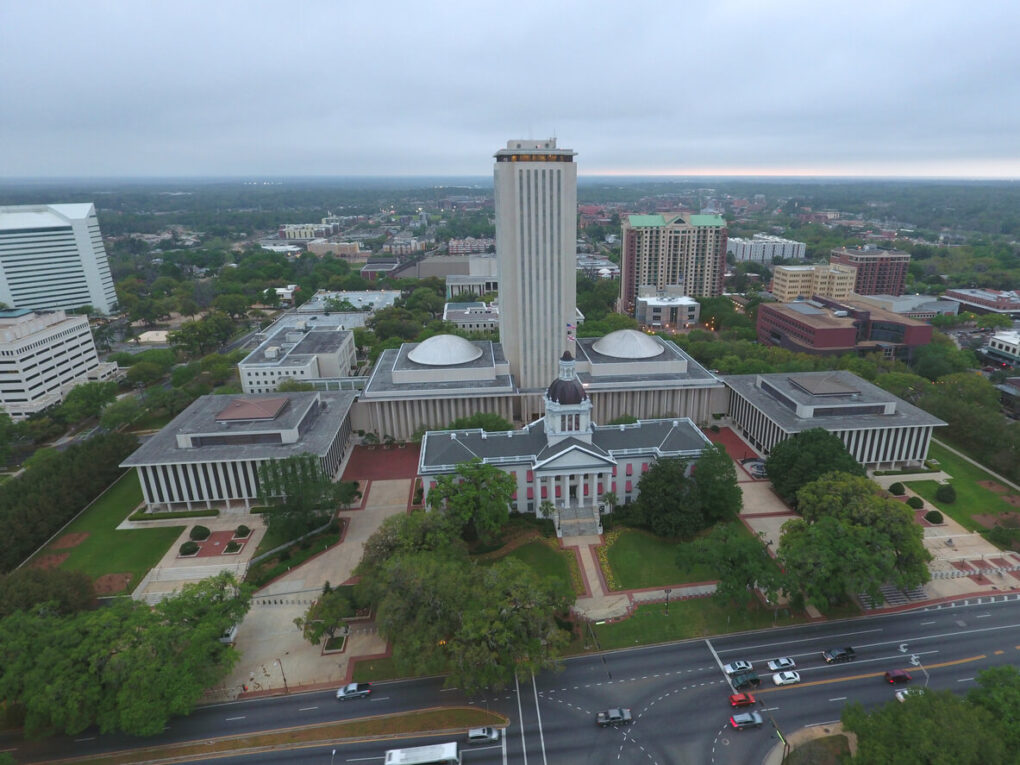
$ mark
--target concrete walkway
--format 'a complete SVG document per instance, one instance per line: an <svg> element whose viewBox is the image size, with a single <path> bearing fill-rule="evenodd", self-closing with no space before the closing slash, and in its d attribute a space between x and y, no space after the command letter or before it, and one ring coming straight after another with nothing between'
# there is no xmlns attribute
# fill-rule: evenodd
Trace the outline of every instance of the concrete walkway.
<svg viewBox="0 0 1020 765"><path fill-rule="evenodd" d="M349 521L343 541L270 583L255 594L252 607L239 628L235 644L243 657L224 683L207 694L207 701L230 700L243 695L284 693L289 691L336 687L349 680L352 658L384 655L389 648L371 621L353 621L342 653L324 653L321 645L313 646L306 642L294 623L319 595L325 582L338 585L350 580L361 558L364 541L376 531L385 518L407 510L412 484L410 479L372 481L361 488L365 495L363 507L339 513Z"/></svg>

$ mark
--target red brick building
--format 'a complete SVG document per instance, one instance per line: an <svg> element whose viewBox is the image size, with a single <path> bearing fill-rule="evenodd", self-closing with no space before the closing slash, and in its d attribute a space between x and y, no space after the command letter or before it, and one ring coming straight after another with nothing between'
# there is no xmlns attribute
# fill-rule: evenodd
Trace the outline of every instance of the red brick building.
<svg viewBox="0 0 1020 765"><path fill-rule="evenodd" d="M830 263L854 266L857 270L854 292L861 295L877 295L881 294L898 296L903 294L907 270L910 260L909 253L896 250L884 250L868 246L859 249L841 248L831 250Z"/></svg>
<svg viewBox="0 0 1020 765"><path fill-rule="evenodd" d="M930 325L880 309L820 298L811 301L784 304L764 303L759 306L757 328L759 342L813 355L832 355L879 352L890 358L910 359L914 348L931 342L933 329Z"/></svg>

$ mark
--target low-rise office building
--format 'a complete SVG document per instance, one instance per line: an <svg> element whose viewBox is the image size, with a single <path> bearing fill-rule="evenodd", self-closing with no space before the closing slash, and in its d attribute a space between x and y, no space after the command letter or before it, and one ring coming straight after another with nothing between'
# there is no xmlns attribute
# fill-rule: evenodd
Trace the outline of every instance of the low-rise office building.
<svg viewBox="0 0 1020 765"><path fill-rule="evenodd" d="M856 275L855 267L836 264L822 264L799 266L777 266L773 273L772 285L770 291L779 302L792 302L818 295L838 299L849 298L853 292Z"/></svg>
<svg viewBox="0 0 1020 765"><path fill-rule="evenodd" d="M668 287L662 290L647 286L639 289L635 304L635 318L640 325L654 329L672 330L690 328L698 323L700 316L700 305L695 299L683 294L683 289L679 287Z"/></svg>
<svg viewBox="0 0 1020 765"><path fill-rule="evenodd" d="M886 469L921 466L926 458L934 429L947 424L937 418L847 371L830 372L726 376L722 378L730 393L728 409L730 420L749 442L767 455L777 444L804 430L823 428L838 436L856 460L867 468Z"/></svg>
<svg viewBox="0 0 1020 765"><path fill-rule="evenodd" d="M292 379L298 382L314 383L321 380L349 377L356 365L356 358L353 332L341 323L345 315L287 314L265 332L266 337L238 366L243 392L248 393L267 393L275 391L283 380Z"/></svg>
<svg viewBox="0 0 1020 765"><path fill-rule="evenodd" d="M987 344L980 349L993 360L1011 366L1020 366L1020 333L1013 331L995 332L988 340Z"/></svg>
<svg viewBox="0 0 1020 765"><path fill-rule="evenodd" d="M854 295L852 300L859 305L879 308L892 313L921 321L929 321L937 315L958 315L960 304L953 300L944 300L932 295Z"/></svg>
<svg viewBox="0 0 1020 765"><path fill-rule="evenodd" d="M766 264L771 263L776 259L798 259L803 260L806 256L806 247L805 243L766 234L755 234L752 239L748 239L737 237L729 238L726 245L728 254L732 254L737 262L754 262Z"/></svg>
<svg viewBox="0 0 1020 765"><path fill-rule="evenodd" d="M64 311L36 312L26 309L0 310L0 407L16 421L60 403L74 386L82 383L115 379L119 373L117 364L99 360L87 317L66 315Z"/></svg>
<svg viewBox="0 0 1020 765"><path fill-rule="evenodd" d="M450 302L444 305L443 321L453 324L460 330L467 332L498 332L499 326L499 313L498 304L480 302L454 303Z"/></svg>
<svg viewBox="0 0 1020 765"><path fill-rule="evenodd" d="M1003 291L991 289L969 289L957 288L946 290L943 294L943 298L955 301L961 305L965 310L980 314L996 313L1007 315L1015 319L1020 319L1020 292L1014 290L1008 291Z"/></svg>
<svg viewBox="0 0 1020 765"><path fill-rule="evenodd" d="M325 475L335 479L349 444L351 432L350 410L356 394L345 392L301 392L260 395L210 395L200 397L124 461L121 467L137 469L145 503L150 511L168 511L217 506L251 508L260 498L259 466L263 463L305 454L315 455Z"/></svg>

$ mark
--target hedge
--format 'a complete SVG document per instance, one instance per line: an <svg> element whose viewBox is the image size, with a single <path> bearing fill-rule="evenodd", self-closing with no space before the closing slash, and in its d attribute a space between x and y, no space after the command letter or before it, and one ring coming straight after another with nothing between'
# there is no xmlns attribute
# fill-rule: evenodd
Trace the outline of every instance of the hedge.
<svg viewBox="0 0 1020 765"><path fill-rule="evenodd" d="M903 484L899 482L897 482L890 485L889 490L890 494L897 496L902 496L907 492Z"/></svg>
<svg viewBox="0 0 1020 765"><path fill-rule="evenodd" d="M951 503L955 502L957 497L955 489L951 484L946 483L938 486L935 493L936 500L946 503Z"/></svg>
<svg viewBox="0 0 1020 765"><path fill-rule="evenodd" d="M924 517L927 522L934 524L939 524L943 523L944 518L941 512L933 509L925 513Z"/></svg>
<svg viewBox="0 0 1020 765"><path fill-rule="evenodd" d="M211 532L209 528L201 525L195 525L191 530L189 534L190 539L198 541L204 540L209 537Z"/></svg>
<svg viewBox="0 0 1020 765"><path fill-rule="evenodd" d="M922 498L915 496L911 496L907 501L908 506L915 509L920 509L924 507L924 502Z"/></svg>
<svg viewBox="0 0 1020 765"><path fill-rule="evenodd" d="M186 541L179 547L179 554L183 556L187 556L196 554L200 548L198 544L194 541Z"/></svg>

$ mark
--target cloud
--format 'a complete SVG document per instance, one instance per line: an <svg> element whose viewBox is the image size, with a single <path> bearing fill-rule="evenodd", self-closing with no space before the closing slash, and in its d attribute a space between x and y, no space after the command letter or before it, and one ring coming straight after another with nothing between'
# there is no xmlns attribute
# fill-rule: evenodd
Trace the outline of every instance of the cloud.
<svg viewBox="0 0 1020 765"><path fill-rule="evenodd" d="M1016 135L1020 133L1020 51L1011 38L1020 16L1017 4L990 0L977 9L950 2L739 2L693 3L471 2L207 2L139 3L122 0L83 4L37 1L5 4L0 43L0 175L489 174L492 153L512 137L555 135L578 151L581 173L803 169L808 172L912 173L950 169L962 175L1017 174Z"/></svg>

